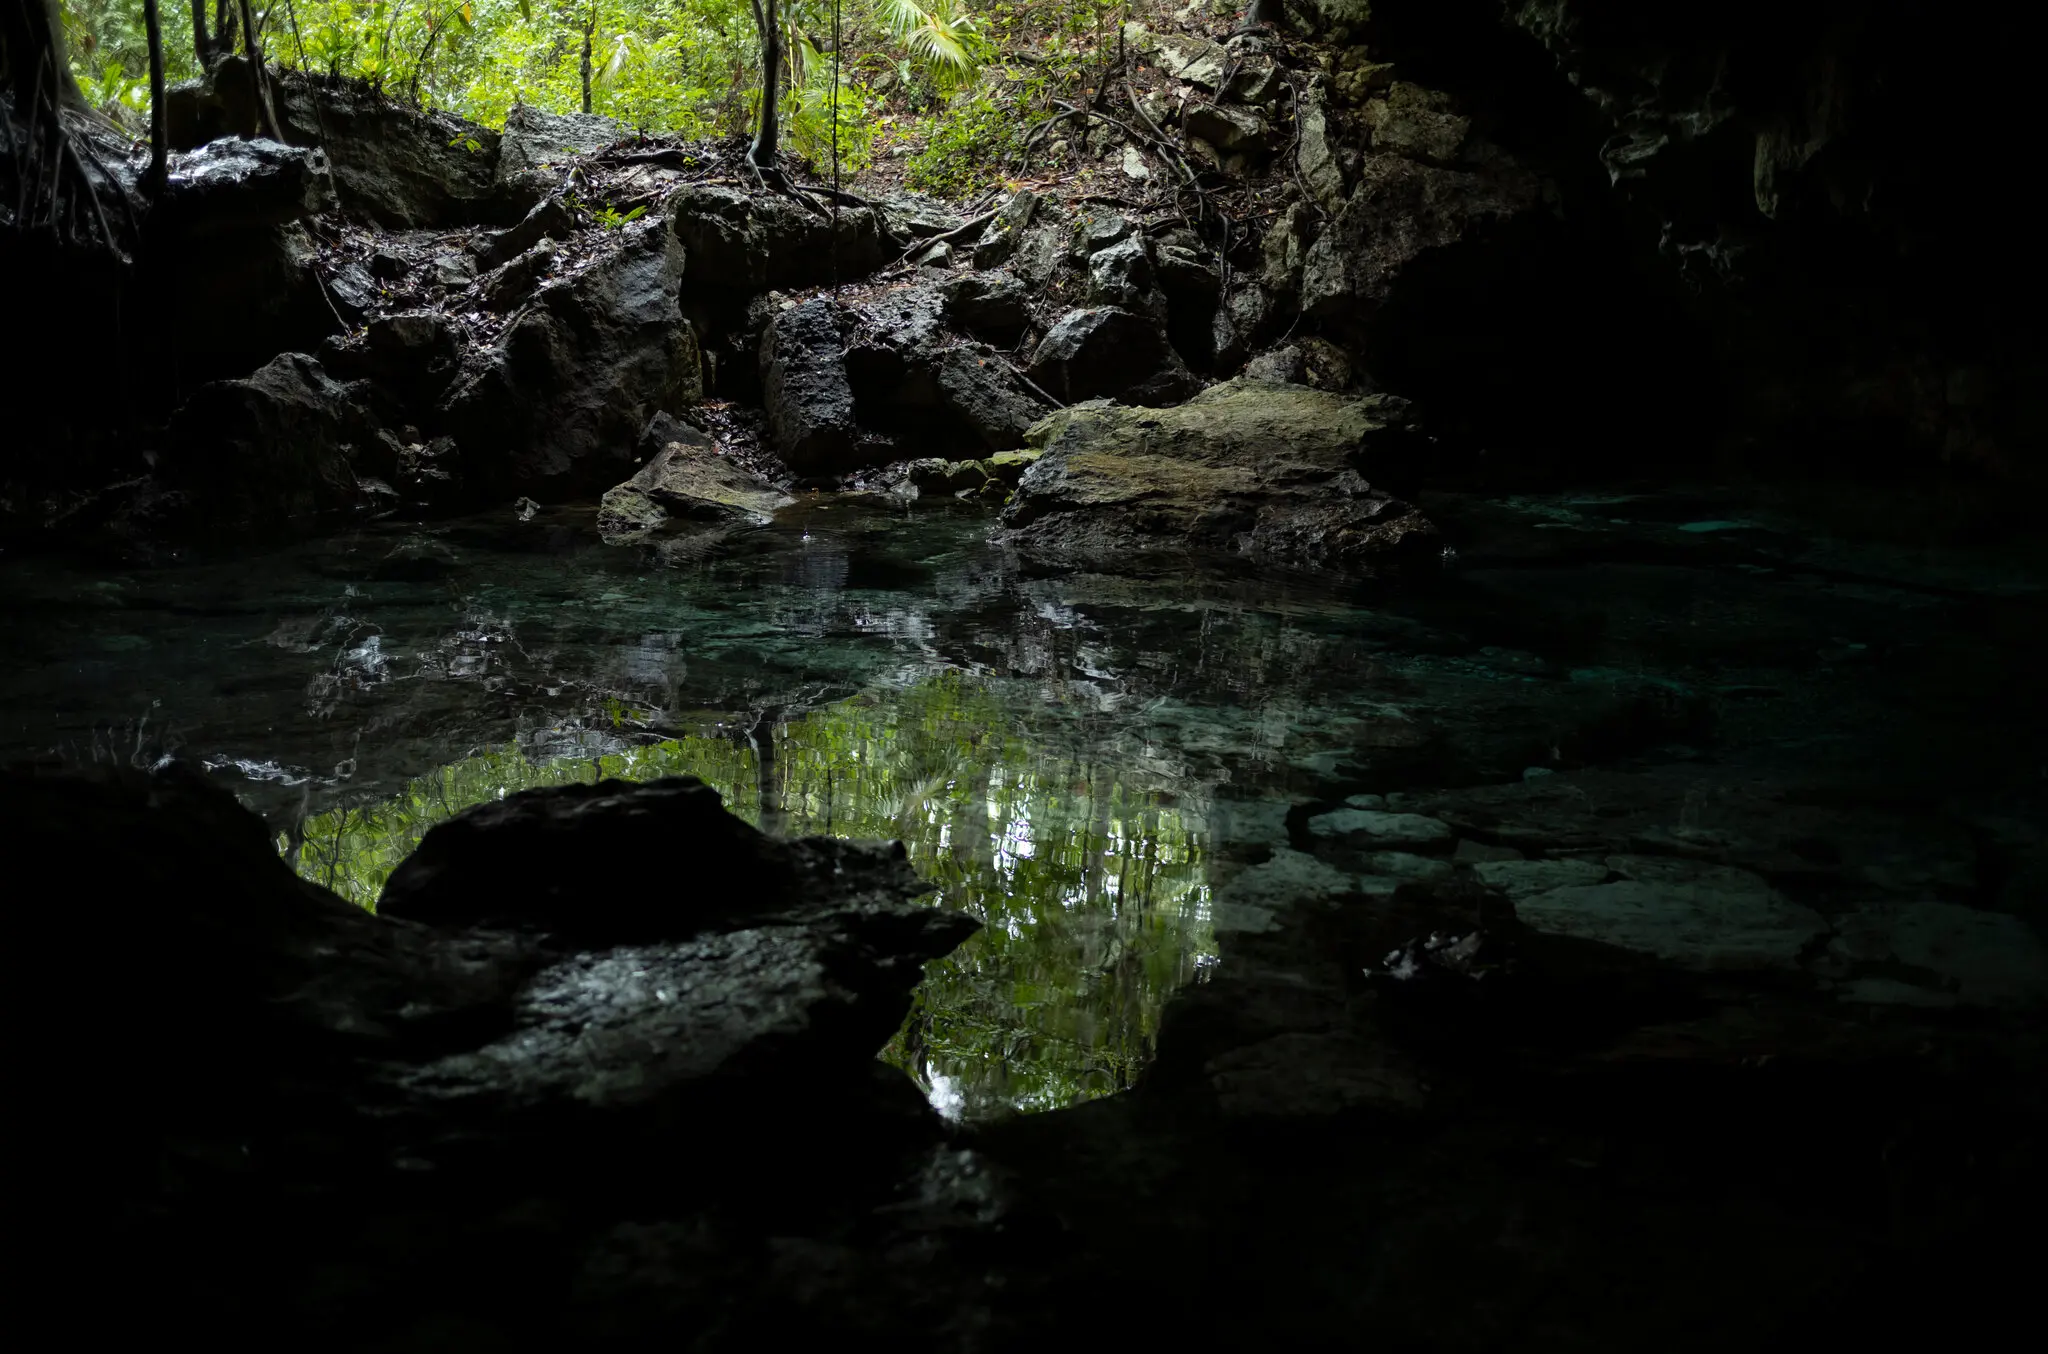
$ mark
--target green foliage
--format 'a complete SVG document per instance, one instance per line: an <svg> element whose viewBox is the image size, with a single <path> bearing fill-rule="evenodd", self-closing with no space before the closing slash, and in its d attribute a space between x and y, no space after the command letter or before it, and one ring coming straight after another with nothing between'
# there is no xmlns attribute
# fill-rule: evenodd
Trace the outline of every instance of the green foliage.
<svg viewBox="0 0 2048 1354"><path fill-rule="evenodd" d="M133 0L65 0L61 11L72 70L87 101L133 136L148 136L150 105L148 82L149 58L143 6ZM192 36L190 11L183 0L166 0L159 6L167 84L195 77L199 72Z"/></svg>
<svg viewBox="0 0 2048 1354"><path fill-rule="evenodd" d="M873 0L873 9L882 28L901 42L914 65L928 71L936 88L945 92L972 80L990 53L975 21L959 0Z"/></svg>
<svg viewBox="0 0 2048 1354"><path fill-rule="evenodd" d="M304 823L297 870L369 908L387 876L433 824L468 806L532 787L606 778L637 780L692 773L717 788L735 813L753 823L775 805L785 834L901 840L941 906L971 912L987 928L953 955L930 965L915 1009L883 1056L913 1075L937 1101L968 1113L1056 1107L1124 1088L1147 1060L1164 1002L1214 950L1201 820L1121 770L1039 743L990 689L955 673L830 705L772 730L772 783L763 788L756 745L711 728L651 746L535 762L513 748L493 750L422 777L391 802L332 811ZM603 712L604 738L634 721L637 713L616 702Z"/></svg>
<svg viewBox="0 0 2048 1354"><path fill-rule="evenodd" d="M748 132L758 111L759 49L749 0L296 0L257 8L269 59L286 66L366 81L387 93L500 127L515 104L566 113L583 107L583 45L589 36L591 110L648 133L695 137ZM1128 0L843 0L838 58L831 51L832 0L786 0L781 7L787 57L779 99L786 148L814 166L828 166L835 152L842 173L857 173L875 159L877 127L886 123L921 147L905 168L911 186L954 196L976 191L999 174L1027 128L1050 114L1050 100L1086 97L1113 54ZM129 0L63 0L74 71L89 100L138 137L148 132L147 47L140 6ZM198 77L186 0L161 5L169 82Z"/></svg>
<svg viewBox="0 0 2048 1354"><path fill-rule="evenodd" d="M1015 108L989 95L980 94L955 100L931 123L925 148L907 161L904 181L912 188L939 196L956 197L971 191L1000 172L1001 163L1020 146L1026 129Z"/></svg>

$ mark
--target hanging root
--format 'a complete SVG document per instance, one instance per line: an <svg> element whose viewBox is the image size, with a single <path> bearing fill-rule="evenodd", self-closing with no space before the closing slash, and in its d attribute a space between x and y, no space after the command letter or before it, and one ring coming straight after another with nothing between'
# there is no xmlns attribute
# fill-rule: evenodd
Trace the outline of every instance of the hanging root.
<svg viewBox="0 0 2048 1354"><path fill-rule="evenodd" d="M90 146L66 127L57 94L58 81L52 77L48 52L38 54L26 106L14 101L5 108L6 140L4 150L15 180L13 229L24 235L46 231L55 242L105 250L125 260L121 237L109 222L94 174L119 188L119 180L106 169ZM132 231L134 224L133 209L122 192L122 204Z"/></svg>

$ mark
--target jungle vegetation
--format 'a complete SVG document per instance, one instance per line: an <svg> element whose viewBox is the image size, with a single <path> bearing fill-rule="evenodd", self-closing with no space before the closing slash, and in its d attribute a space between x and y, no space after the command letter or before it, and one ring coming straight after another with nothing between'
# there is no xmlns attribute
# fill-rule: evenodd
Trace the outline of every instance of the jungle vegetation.
<svg viewBox="0 0 2048 1354"><path fill-rule="evenodd" d="M888 154L900 159L909 186L948 193L999 176L1009 155L1059 101L1087 95L1117 48L1117 34L1133 0L149 0L60 0L70 65L84 99L143 139L150 134L151 72L148 8L157 10L164 84L198 78L209 59L247 48L246 28L254 28L257 49L276 66L363 80L393 96L499 127L513 106L608 115L643 133L695 137L752 134L818 168L832 161L850 175ZM764 107L760 93L768 73L777 96Z"/></svg>

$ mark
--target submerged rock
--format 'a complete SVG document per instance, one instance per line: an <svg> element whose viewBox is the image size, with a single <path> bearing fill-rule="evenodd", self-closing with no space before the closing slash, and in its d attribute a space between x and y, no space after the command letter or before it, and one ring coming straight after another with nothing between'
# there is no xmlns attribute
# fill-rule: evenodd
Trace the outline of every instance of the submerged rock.
<svg viewBox="0 0 2048 1354"><path fill-rule="evenodd" d="M1826 921L1811 909L1788 901L1759 876L1746 870L1676 859L1616 856L1606 864L1626 878L1613 883L1562 886L1516 899L1516 916L1534 930L1593 940L1644 953L1682 967L1701 970L1794 969L1806 947L1828 930Z"/></svg>
<svg viewBox="0 0 2048 1354"><path fill-rule="evenodd" d="M1365 477L1379 456L1405 456L1406 405L1384 396L1352 401L1323 391L1237 380L1211 388L1183 406L1162 410L1085 405L1057 413L1032 429L1032 441L1046 453L1024 477L1004 519L1008 538L1029 551L1112 562L1138 552L1209 550L1274 561L1362 564L1434 543L1436 529L1413 507L1373 487Z"/></svg>
<svg viewBox="0 0 2048 1354"><path fill-rule="evenodd" d="M1821 966L1844 975L1843 999L1876 1004L1944 1004L1952 1002L1987 1006L2026 1007L2048 1002L2048 947L2019 917L1954 904L1933 902L1871 903L1840 918ZM1897 976L1902 969L1913 978L1909 983Z"/></svg>

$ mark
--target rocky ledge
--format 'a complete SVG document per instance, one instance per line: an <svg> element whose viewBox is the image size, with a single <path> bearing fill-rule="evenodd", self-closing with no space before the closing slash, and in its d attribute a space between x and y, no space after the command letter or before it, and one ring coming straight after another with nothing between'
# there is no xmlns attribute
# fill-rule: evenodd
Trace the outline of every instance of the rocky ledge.
<svg viewBox="0 0 2048 1354"><path fill-rule="evenodd" d="M1419 442L1404 401L1385 396L1351 399L1301 386L1243 378L1212 387L1176 408L1152 410L1095 403L1065 410L1034 427L1030 436L1044 454L1023 476L1003 519L1008 539L1031 554L1098 562L1139 554L1201 552L1275 562L1355 566L1429 550L1437 531L1414 507L1375 487L1369 476L1408 468Z"/></svg>

